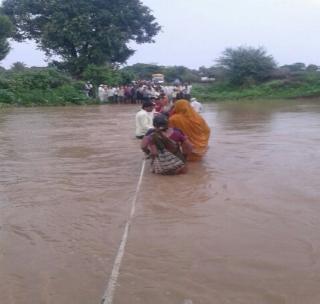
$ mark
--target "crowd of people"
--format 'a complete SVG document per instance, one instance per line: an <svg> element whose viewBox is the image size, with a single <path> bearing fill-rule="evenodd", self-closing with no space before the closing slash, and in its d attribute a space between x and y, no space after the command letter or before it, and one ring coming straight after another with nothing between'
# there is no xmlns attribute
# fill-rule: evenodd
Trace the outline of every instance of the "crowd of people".
<svg viewBox="0 0 320 304"><path fill-rule="evenodd" d="M192 85L188 84L162 85L146 81L137 81L128 85L120 86L113 86L101 84L98 89L98 96L101 103L136 104L141 104L141 109L136 115L136 138L141 140L141 148L151 160L152 173L167 175L185 173L187 170L187 161L193 161L200 160L207 151L210 132L208 125L201 115L202 109L202 104L195 99L197 98L191 98L191 93ZM88 85L88 92L90 88Z"/></svg>
<svg viewBox="0 0 320 304"><path fill-rule="evenodd" d="M160 90L159 95L142 99L142 108L136 115L136 137L141 140L141 148L151 161L152 172L157 174L170 175L184 173L187 171L187 162L201 160L208 148L208 143L210 135L210 129L201 114L202 106L195 98L191 98L190 93L179 88L174 96L168 96L164 90Z"/></svg>
<svg viewBox="0 0 320 304"><path fill-rule="evenodd" d="M118 104L126 103L124 104L130 103L132 104L141 103L152 98L157 98L161 95L166 96L171 102L179 92L183 92L186 96L190 96L192 85L188 84L183 85L167 86L163 86L146 81L138 81L131 84L122 86L114 86L103 84L100 85L98 89L98 97L101 103L120 103Z"/></svg>

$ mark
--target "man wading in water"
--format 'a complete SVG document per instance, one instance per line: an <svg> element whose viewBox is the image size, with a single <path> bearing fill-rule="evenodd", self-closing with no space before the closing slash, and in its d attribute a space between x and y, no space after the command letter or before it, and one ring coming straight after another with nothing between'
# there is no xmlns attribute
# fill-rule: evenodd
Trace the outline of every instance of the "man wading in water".
<svg viewBox="0 0 320 304"><path fill-rule="evenodd" d="M155 104L150 101L144 101L142 105L142 109L136 114L136 119L135 117L136 123L136 138L141 139L142 139L149 129L153 127L152 123L153 119L153 113L154 105Z"/></svg>

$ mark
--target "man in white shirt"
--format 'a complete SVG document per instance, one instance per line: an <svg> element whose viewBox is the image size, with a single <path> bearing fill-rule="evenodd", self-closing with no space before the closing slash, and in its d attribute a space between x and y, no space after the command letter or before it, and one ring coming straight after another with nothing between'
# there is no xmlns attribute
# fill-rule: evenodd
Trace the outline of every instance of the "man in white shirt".
<svg viewBox="0 0 320 304"><path fill-rule="evenodd" d="M202 110L203 108L201 103L196 100L198 99L194 98L191 98L191 103L190 103L194 110L199 113L203 111Z"/></svg>
<svg viewBox="0 0 320 304"><path fill-rule="evenodd" d="M109 87L107 91L108 102L113 103L114 101L114 97L115 89L113 87Z"/></svg>
<svg viewBox="0 0 320 304"><path fill-rule="evenodd" d="M105 89L103 84L100 84L98 90L98 95L100 102L103 102L104 101Z"/></svg>
<svg viewBox="0 0 320 304"><path fill-rule="evenodd" d="M135 135L136 133L136 138L141 139L142 139L147 132L150 128L153 128L153 117L154 103L150 101L146 100L148 101L144 101L142 105L142 109L136 114L136 130Z"/></svg>

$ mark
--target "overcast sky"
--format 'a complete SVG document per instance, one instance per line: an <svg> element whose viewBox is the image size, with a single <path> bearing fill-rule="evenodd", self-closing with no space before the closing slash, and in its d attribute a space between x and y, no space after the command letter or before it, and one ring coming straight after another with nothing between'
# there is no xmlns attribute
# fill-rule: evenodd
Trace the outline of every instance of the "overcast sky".
<svg viewBox="0 0 320 304"><path fill-rule="evenodd" d="M151 9L158 22L162 27L162 31L155 39L155 44L133 45L136 50L136 54L129 59L128 64L133 64L138 62L147 63L155 63L161 65L182 65L192 68L197 68L204 65L208 67L214 65L216 60L226 47L250 46L255 47L264 46L268 54L273 56L279 65L301 62L320 65L320 0L144 0L141 1ZM43 54L37 51L34 44L12 44L13 50L0 64L8 69L13 62L21 61L30 66L46 65Z"/></svg>

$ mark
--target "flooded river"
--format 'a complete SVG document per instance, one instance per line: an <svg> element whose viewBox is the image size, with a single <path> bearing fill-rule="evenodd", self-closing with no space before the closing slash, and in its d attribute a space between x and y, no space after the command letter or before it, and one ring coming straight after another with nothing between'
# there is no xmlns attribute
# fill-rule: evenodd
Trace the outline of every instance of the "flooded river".
<svg viewBox="0 0 320 304"><path fill-rule="evenodd" d="M212 129L210 148L203 162L190 164L188 174L181 176L156 176L151 174L146 166L136 202L136 212L130 228L114 296L113 304L320 304L320 100L306 101L248 102L207 104L203 114ZM107 286L129 214L139 178L143 157L134 134L134 116L139 107L126 105L120 106L103 105L90 107L8 109L0 111L0 304L98 304Z"/></svg>

